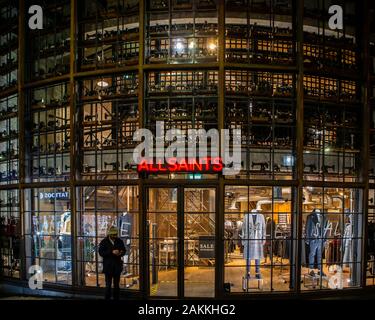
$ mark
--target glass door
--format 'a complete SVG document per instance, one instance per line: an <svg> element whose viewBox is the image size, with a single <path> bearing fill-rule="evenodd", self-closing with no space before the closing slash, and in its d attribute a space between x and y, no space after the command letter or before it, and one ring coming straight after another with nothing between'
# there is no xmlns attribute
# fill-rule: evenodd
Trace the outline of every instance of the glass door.
<svg viewBox="0 0 375 320"><path fill-rule="evenodd" d="M216 255L215 248L215 223L216 201L216 194L214 188L184 188L184 266L183 270L184 274L184 297L214 297L215 293L215 259Z"/></svg>
<svg viewBox="0 0 375 320"><path fill-rule="evenodd" d="M215 297L215 225L216 197L215 188L180 188L147 188L147 215L146 228L149 276L149 296L175 297Z"/></svg>
<svg viewBox="0 0 375 320"><path fill-rule="evenodd" d="M147 194L147 216L146 227L148 239L148 249L149 279L149 296L164 296L173 297L178 295L178 223L177 210L178 188L149 188Z"/></svg>

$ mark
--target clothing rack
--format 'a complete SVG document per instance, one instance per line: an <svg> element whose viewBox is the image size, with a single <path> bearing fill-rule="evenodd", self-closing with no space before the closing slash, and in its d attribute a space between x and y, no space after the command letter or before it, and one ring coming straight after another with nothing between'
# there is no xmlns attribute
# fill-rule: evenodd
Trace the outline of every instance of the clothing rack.
<svg viewBox="0 0 375 320"><path fill-rule="evenodd" d="M279 281L283 283L287 283L287 278L288 280L289 273L285 274L283 274L284 268L283 257L285 248L284 246L287 239L291 234L291 227L289 224L283 223L281 224L277 224L275 230L274 239L276 240L280 240L281 248L281 252L280 256L277 256L276 261L277 264L280 260L280 271L278 275Z"/></svg>

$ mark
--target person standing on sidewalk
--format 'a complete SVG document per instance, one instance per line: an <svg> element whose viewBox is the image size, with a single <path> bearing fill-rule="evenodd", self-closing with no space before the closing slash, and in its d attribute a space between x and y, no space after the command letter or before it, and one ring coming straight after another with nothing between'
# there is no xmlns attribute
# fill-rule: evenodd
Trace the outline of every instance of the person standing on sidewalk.
<svg viewBox="0 0 375 320"><path fill-rule="evenodd" d="M118 236L118 229L112 225L107 233L107 237L103 239L100 243L99 248L99 253L103 260L103 272L105 275L105 281L106 285L105 294L105 299L107 300L111 299L112 280L114 289L113 292L113 296L114 300L119 300L120 292L119 283L120 285L120 276L123 269L123 263L122 258L125 254L126 250L123 242Z"/></svg>

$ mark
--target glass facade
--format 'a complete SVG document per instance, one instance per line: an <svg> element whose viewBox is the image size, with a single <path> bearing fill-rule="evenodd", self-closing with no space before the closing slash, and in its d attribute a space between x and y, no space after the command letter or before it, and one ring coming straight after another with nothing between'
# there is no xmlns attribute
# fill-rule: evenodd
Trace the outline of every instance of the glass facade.
<svg viewBox="0 0 375 320"><path fill-rule="evenodd" d="M31 1L2 1L0 36L0 275L1 281L29 280L29 267L36 265L42 267L44 283L52 290L76 290L101 294L105 285L102 259L97 248L111 226L117 226L126 249L120 283L122 293L136 296L174 298L240 296L246 298L272 294L339 293L335 290L375 286L374 136L375 124L374 97L375 51L368 32L363 33L362 21L356 21L365 8L355 1L338 1L345 11L344 29L333 31L328 27L329 0L225 0L154 0L62 1L54 0L41 3L45 17L43 30L32 30L23 24ZM164 122L164 130L175 129L188 136L188 129L241 129L241 167L238 173L230 175L208 172L169 172L139 173L132 154L138 143L132 137L138 129L147 128L156 136L159 121ZM207 142L208 151L218 150L218 144L212 139ZM164 151L172 145L164 143Z"/></svg>

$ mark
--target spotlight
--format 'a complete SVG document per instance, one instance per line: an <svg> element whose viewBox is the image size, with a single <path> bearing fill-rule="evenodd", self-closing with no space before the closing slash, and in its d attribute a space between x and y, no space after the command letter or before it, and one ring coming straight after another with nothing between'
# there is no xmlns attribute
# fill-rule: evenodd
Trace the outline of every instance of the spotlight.
<svg viewBox="0 0 375 320"><path fill-rule="evenodd" d="M175 46L175 49L178 51L183 51L184 47L184 45L181 40L178 40Z"/></svg>
<svg viewBox="0 0 375 320"><path fill-rule="evenodd" d="M97 86L103 88L105 88L109 86L108 82L104 81L105 80L100 80L97 82Z"/></svg>
<svg viewBox="0 0 375 320"><path fill-rule="evenodd" d="M208 48L210 49L208 50L215 51L217 47L218 46L214 43L209 43Z"/></svg>

